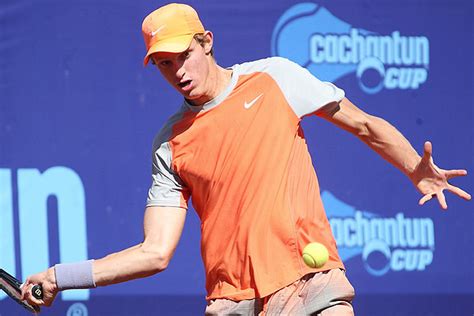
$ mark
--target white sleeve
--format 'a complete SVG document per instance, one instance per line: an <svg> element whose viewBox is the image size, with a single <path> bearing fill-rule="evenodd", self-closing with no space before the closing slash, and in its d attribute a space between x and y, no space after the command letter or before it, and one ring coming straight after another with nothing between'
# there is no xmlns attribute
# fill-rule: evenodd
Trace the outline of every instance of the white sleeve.
<svg viewBox="0 0 474 316"><path fill-rule="evenodd" d="M323 82L314 76L305 68L287 59L279 57L273 57L274 66L268 68L268 71L278 84L286 97L289 104L299 118L315 112L328 104L341 101L345 97L345 92L330 82Z"/></svg>

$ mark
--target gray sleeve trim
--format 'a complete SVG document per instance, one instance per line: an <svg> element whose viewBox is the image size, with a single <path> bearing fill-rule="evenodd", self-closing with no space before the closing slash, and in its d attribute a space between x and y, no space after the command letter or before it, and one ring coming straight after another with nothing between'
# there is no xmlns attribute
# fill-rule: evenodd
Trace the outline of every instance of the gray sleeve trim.
<svg viewBox="0 0 474 316"><path fill-rule="evenodd" d="M181 204L182 196L187 189L183 182L178 175L172 168L172 163L171 150L169 142L164 142L158 145L160 146L153 152L152 177L152 184L148 192L147 202L146 206L160 206L179 207L184 208Z"/></svg>
<svg viewBox="0 0 474 316"><path fill-rule="evenodd" d="M146 207L164 207L181 208L187 210L188 208L183 206L179 206L175 204L177 203L166 201L161 201L163 202L157 201L150 201L150 203L147 203Z"/></svg>

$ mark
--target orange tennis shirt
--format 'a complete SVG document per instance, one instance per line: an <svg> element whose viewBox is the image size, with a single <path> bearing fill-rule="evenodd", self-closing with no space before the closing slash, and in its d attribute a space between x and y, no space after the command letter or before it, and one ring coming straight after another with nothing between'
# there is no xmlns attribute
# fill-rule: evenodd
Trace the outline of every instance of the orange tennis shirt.
<svg viewBox="0 0 474 316"><path fill-rule="evenodd" d="M306 274L319 271L306 266L302 259L302 250L307 243L315 241L325 244L329 252L329 260L321 270L343 268L321 199L318 182L300 123L301 118L327 105L342 100L344 92L330 83L320 81L299 65L278 56L253 62L234 65L232 77L228 87L218 96L199 108L185 102L177 113L170 118L155 139L153 149L152 185L149 191L147 206L169 206L187 208L188 199L192 195L193 205L201 220L201 251L206 273L207 299L223 298L240 300L264 297L292 283Z"/></svg>

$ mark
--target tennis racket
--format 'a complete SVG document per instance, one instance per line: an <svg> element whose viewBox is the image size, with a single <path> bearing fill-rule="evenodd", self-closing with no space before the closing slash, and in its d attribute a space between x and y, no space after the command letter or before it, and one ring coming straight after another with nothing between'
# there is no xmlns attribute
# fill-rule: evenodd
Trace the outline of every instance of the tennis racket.
<svg viewBox="0 0 474 316"><path fill-rule="evenodd" d="M29 311L33 313L39 313L41 309L37 306L31 305L27 301L21 300L21 289L22 283L17 279L2 269L0 269L0 288L9 296L15 301ZM43 295L43 291L41 285L35 285L32 289L32 295L38 299L42 299Z"/></svg>

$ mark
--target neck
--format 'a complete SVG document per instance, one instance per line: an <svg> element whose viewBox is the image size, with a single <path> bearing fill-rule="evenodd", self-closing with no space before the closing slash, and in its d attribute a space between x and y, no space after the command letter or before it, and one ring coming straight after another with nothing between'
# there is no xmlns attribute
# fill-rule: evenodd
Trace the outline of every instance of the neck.
<svg viewBox="0 0 474 316"><path fill-rule="evenodd" d="M218 96L227 86L229 84L232 74L232 70L223 68L216 63L213 59L210 65L210 69L209 74L207 80L208 85L207 90L205 94L199 98L194 100L188 100L188 102L196 106L201 106L206 103Z"/></svg>

